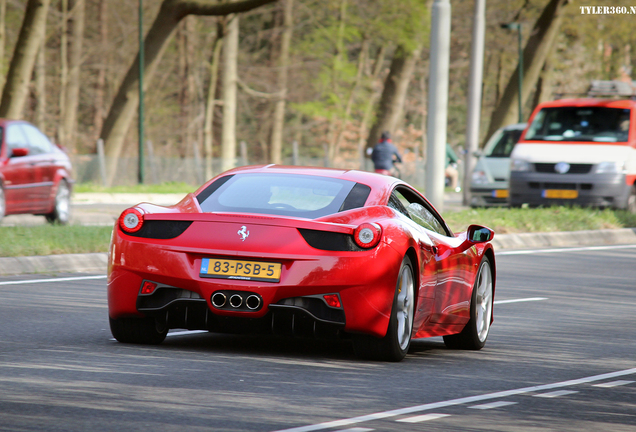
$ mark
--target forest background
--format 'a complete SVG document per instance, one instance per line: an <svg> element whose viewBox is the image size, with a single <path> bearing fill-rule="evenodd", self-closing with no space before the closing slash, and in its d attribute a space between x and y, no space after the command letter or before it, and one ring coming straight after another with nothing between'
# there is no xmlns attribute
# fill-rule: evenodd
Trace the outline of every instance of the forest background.
<svg viewBox="0 0 636 432"><path fill-rule="evenodd" d="M249 163L289 162L294 150L325 165L347 168L363 168L365 149L375 143L381 130L391 130L396 144L409 161L425 157L430 18L431 1L415 0L250 0L231 2L208 0L143 0L144 32L156 32L164 42L153 47L150 35L147 39L146 58L145 135L156 157L183 159L202 156L207 161L205 178L235 164L239 152ZM135 60L138 53L138 1L125 0L0 0L0 84L3 88L0 115L31 121L75 158L96 153L96 142L102 137L111 160L109 182L117 182L115 167L122 157L137 157L136 101ZM516 88L517 32L500 28L502 23L521 22L523 41L527 51L543 40L540 57L526 52L523 58L535 59L536 78L525 84L523 112L526 119L538 102L564 95L585 94L592 79L631 79L635 34L631 30L632 15L583 14L579 0L488 0L487 5L481 132L483 143L503 108L509 118L516 119L515 103L506 100L506 88ZM452 0L448 142L457 149L463 148L466 129L466 107L474 0ZM15 111L7 111L17 85L5 86L21 32L28 23L42 34L35 51L33 67L25 81L24 103ZM232 15L216 6L247 4L245 11ZM27 13L31 7L46 14L40 22ZM619 2L597 0L596 5L619 6ZM123 120L124 127L114 133L116 120ZM212 159L220 158L224 162L213 167ZM195 8L184 14L183 3ZM533 66L527 60L523 71Z"/></svg>

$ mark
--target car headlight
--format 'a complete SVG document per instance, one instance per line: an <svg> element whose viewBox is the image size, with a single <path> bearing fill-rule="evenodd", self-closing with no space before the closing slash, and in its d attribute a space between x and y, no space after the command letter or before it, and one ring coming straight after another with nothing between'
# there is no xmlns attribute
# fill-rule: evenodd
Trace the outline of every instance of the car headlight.
<svg viewBox="0 0 636 432"><path fill-rule="evenodd" d="M478 170L479 171L474 171L472 174L472 183L475 184L486 184L490 182L487 175L484 171Z"/></svg>
<svg viewBox="0 0 636 432"><path fill-rule="evenodd" d="M620 173L624 172L625 168L625 163L622 161L606 161L598 164L596 168L596 173Z"/></svg>
<svg viewBox="0 0 636 432"><path fill-rule="evenodd" d="M527 160L519 159L511 159L510 170L512 171L516 171L520 172L525 171L530 171L530 164Z"/></svg>

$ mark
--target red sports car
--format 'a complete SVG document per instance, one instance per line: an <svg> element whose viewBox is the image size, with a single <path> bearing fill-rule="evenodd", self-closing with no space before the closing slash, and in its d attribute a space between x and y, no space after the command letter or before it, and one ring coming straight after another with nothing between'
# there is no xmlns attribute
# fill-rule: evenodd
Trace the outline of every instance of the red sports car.
<svg viewBox="0 0 636 432"><path fill-rule="evenodd" d="M0 221L7 214L29 214L44 215L49 222L65 224L69 222L71 189L73 184L71 163L65 152L50 142L46 136L30 123L23 121L0 119Z"/></svg>
<svg viewBox="0 0 636 432"><path fill-rule="evenodd" d="M263 332L293 335L351 337L355 352L361 357L398 361L405 357L412 338L443 336L447 347L479 350L484 346L491 326L495 283L495 256L490 241L495 233L488 228L472 224L465 233L453 234L434 207L415 189L399 179L369 172L267 165L234 169L217 176L174 206L164 207L144 203L125 210L114 228L109 254L108 283L109 318L112 333L119 342L159 344L171 328L204 329L214 332Z"/></svg>

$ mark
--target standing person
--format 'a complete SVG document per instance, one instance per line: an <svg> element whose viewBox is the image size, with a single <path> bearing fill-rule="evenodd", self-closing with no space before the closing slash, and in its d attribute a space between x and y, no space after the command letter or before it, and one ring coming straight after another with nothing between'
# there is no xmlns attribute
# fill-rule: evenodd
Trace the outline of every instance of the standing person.
<svg viewBox="0 0 636 432"><path fill-rule="evenodd" d="M458 184L459 174L457 167L459 159L454 151L451 146L447 142L446 146L445 169L445 177L450 180L448 185L456 192L462 191Z"/></svg>
<svg viewBox="0 0 636 432"><path fill-rule="evenodd" d="M396 147L392 143L389 131L382 132L380 142L375 146L371 155L371 158L374 164L375 172L386 175L390 175L390 172L393 167L394 162L402 162L400 155Z"/></svg>

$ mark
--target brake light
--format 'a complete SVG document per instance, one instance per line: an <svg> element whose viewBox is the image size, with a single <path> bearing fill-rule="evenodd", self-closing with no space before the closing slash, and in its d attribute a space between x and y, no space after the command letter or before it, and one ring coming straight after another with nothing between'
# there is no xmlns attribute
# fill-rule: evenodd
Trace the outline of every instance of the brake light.
<svg viewBox="0 0 636 432"><path fill-rule="evenodd" d="M141 294L152 294L156 288L158 284L149 281L145 281L142 286L141 290Z"/></svg>
<svg viewBox="0 0 636 432"><path fill-rule="evenodd" d="M381 227L377 224L373 223L364 223L358 226L354 232L354 240L356 244L362 248L372 248L376 246L379 242L381 237L382 231Z"/></svg>
<svg viewBox="0 0 636 432"><path fill-rule="evenodd" d="M131 208L124 211L121 215L119 219L119 225L121 229L125 232L129 233L133 233L138 231L142 228L144 220L143 214L138 210L134 208Z"/></svg>
<svg viewBox="0 0 636 432"><path fill-rule="evenodd" d="M328 306L336 308L342 308L341 303L339 298L337 294L329 294L323 296L324 299L328 305Z"/></svg>

